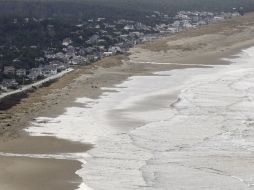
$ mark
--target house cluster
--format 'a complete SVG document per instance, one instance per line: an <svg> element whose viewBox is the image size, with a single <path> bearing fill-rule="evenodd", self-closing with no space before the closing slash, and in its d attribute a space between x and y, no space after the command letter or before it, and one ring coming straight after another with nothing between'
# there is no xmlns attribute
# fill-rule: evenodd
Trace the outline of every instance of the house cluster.
<svg viewBox="0 0 254 190"><path fill-rule="evenodd" d="M53 61L46 65L41 65L38 67L29 69L29 70L21 68L16 68L13 66L4 66L3 68L2 75L4 75L4 77L0 83L0 90L5 91L9 89L16 89L20 87L22 85L29 84L38 80L46 78L55 75L60 72L68 68L70 66L69 65L59 61Z"/></svg>
<svg viewBox="0 0 254 190"><path fill-rule="evenodd" d="M192 28L196 28L203 25L206 25L212 22L227 19L229 19L236 16L240 16L240 13L236 11L230 12L225 12L217 13L209 12L189 11L181 11L177 13L177 14L173 19L173 23L167 24L163 24L157 25L157 30L158 30L162 33L174 33L179 32L185 29Z"/></svg>
<svg viewBox="0 0 254 190"><path fill-rule="evenodd" d="M122 19L114 21L108 21L104 18L99 18L95 19L91 19L86 22L78 24L72 32L70 37L63 39L62 43L62 47L57 53L55 48L50 48L44 52L47 59L56 59L68 64L68 65L72 66L84 64L90 64L104 57L127 52L130 48L139 43L145 41L147 34L157 33L156 28L146 25L142 23L129 20ZM89 33L90 35L86 34Z"/></svg>

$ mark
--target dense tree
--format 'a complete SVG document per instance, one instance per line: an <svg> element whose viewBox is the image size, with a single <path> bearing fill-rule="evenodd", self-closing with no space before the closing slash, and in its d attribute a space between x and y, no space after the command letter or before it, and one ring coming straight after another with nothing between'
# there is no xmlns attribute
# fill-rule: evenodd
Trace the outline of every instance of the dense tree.
<svg viewBox="0 0 254 190"><path fill-rule="evenodd" d="M237 8L242 7L247 11L254 11L254 0L176 0L113 0L0 0L0 15L15 15L24 16L47 17L60 17L65 20L74 20L78 21L79 18L104 17L111 18L118 18L122 17L127 18L143 19L145 15L149 12L157 10L162 11L168 14L174 15L176 11L183 10L199 10L222 11L229 11L233 8Z"/></svg>

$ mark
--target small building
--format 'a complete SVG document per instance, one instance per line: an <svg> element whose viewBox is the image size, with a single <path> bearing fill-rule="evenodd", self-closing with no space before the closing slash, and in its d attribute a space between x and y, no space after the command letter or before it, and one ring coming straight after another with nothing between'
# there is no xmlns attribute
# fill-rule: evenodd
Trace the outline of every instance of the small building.
<svg viewBox="0 0 254 190"><path fill-rule="evenodd" d="M26 75L26 69L19 69L16 71L16 75L19 77L27 76Z"/></svg>
<svg viewBox="0 0 254 190"><path fill-rule="evenodd" d="M172 25L174 27L179 27L180 26L180 22L181 21L177 20L173 22Z"/></svg>
<svg viewBox="0 0 254 190"><path fill-rule="evenodd" d="M54 75L58 74L57 73L57 65L45 65L43 69L42 70L42 75L46 77Z"/></svg>
<svg viewBox="0 0 254 190"><path fill-rule="evenodd" d="M72 42L73 41L69 38L65 38L62 43L63 46L69 46Z"/></svg>
<svg viewBox="0 0 254 190"><path fill-rule="evenodd" d="M96 25L95 28L96 29L100 29L101 28L100 25Z"/></svg>
<svg viewBox="0 0 254 190"><path fill-rule="evenodd" d="M224 20L224 17L220 16L215 16L213 19L213 21L220 21Z"/></svg>
<svg viewBox="0 0 254 190"><path fill-rule="evenodd" d="M134 28L135 30L134 25L127 25L124 27L124 30L130 31L128 30L134 30Z"/></svg>
<svg viewBox="0 0 254 190"><path fill-rule="evenodd" d="M15 75L15 67L13 66L5 66L4 69L4 74L7 75Z"/></svg>
<svg viewBox="0 0 254 190"><path fill-rule="evenodd" d="M88 63L88 59L86 57L80 56L74 56L69 62L70 65L83 65Z"/></svg>
<svg viewBox="0 0 254 190"><path fill-rule="evenodd" d="M245 11L243 7L240 7L239 9L239 13L242 17L243 15L244 17Z"/></svg>
<svg viewBox="0 0 254 190"><path fill-rule="evenodd" d="M172 27L168 27L167 31L170 33L175 34L173 33L177 33L177 28Z"/></svg>
<svg viewBox="0 0 254 190"><path fill-rule="evenodd" d="M121 53L122 51L122 49L118 46L113 46L109 48L108 51L109 52L117 53Z"/></svg>
<svg viewBox="0 0 254 190"><path fill-rule="evenodd" d="M39 57L35 58L36 63L37 62L40 62L41 63L45 61L46 60L42 57Z"/></svg>
<svg viewBox="0 0 254 190"><path fill-rule="evenodd" d="M42 68L32 68L29 72L28 78L32 80L37 80L38 77L43 75L42 70Z"/></svg>
<svg viewBox="0 0 254 190"><path fill-rule="evenodd" d="M191 23L187 20L183 20L182 24L183 28L192 28L193 27Z"/></svg>
<svg viewBox="0 0 254 190"><path fill-rule="evenodd" d="M85 48L85 52L88 54L90 54L96 50L92 47L87 47L89 48Z"/></svg>
<svg viewBox="0 0 254 190"><path fill-rule="evenodd" d="M5 92L8 90L6 86L5 88L3 85L0 85L0 91Z"/></svg>
<svg viewBox="0 0 254 190"><path fill-rule="evenodd" d="M100 38L100 36L96 34L95 34L91 36L87 42L86 40L86 43L91 44L97 43L99 38Z"/></svg>
<svg viewBox="0 0 254 190"><path fill-rule="evenodd" d="M240 13L238 12L233 12L232 15L232 17L235 17L240 16Z"/></svg>
<svg viewBox="0 0 254 190"><path fill-rule="evenodd" d="M207 25L208 23L206 21L202 20L198 22L197 25L201 26L202 25Z"/></svg>
<svg viewBox="0 0 254 190"><path fill-rule="evenodd" d="M113 52L104 52L103 55L104 56L106 57L114 55L113 54Z"/></svg>
<svg viewBox="0 0 254 190"><path fill-rule="evenodd" d="M8 88L14 89L18 88L18 84L15 79L3 79L2 84L3 87Z"/></svg>
<svg viewBox="0 0 254 190"><path fill-rule="evenodd" d="M68 57L74 56L75 54L75 47L71 46L68 46L66 49L66 54L64 54Z"/></svg>

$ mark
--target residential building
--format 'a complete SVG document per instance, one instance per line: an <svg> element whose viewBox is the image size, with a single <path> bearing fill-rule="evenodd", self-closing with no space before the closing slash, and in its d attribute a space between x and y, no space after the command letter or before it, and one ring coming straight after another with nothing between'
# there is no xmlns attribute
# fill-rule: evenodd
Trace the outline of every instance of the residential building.
<svg viewBox="0 0 254 190"><path fill-rule="evenodd" d="M16 75L19 77L27 76L26 75L26 69L19 69L16 71Z"/></svg>
<svg viewBox="0 0 254 190"><path fill-rule="evenodd" d="M15 71L16 71L14 66L5 66L4 69L4 74L7 75L15 75Z"/></svg>
<svg viewBox="0 0 254 190"><path fill-rule="evenodd" d="M38 80L36 79L40 76L43 76L42 69L43 68L32 68L29 73L28 78L32 80Z"/></svg>
<svg viewBox="0 0 254 190"><path fill-rule="evenodd" d="M115 53L119 53L123 51L122 50L119 46L113 46L109 48L108 51L109 52Z"/></svg>
<svg viewBox="0 0 254 190"><path fill-rule="evenodd" d="M18 84L15 79L3 79L2 84L3 87L10 88L17 88L18 86Z"/></svg>
<svg viewBox="0 0 254 190"><path fill-rule="evenodd" d="M3 85L0 85L0 91L5 92L8 90L6 86L5 88Z"/></svg>
<svg viewBox="0 0 254 190"><path fill-rule="evenodd" d="M126 25L124 28L124 30L128 30L126 31L130 30L134 30L135 29L134 25Z"/></svg>
<svg viewBox="0 0 254 190"><path fill-rule="evenodd" d="M113 52L104 52L103 55L104 56L106 57L114 55L113 54Z"/></svg>
<svg viewBox="0 0 254 190"><path fill-rule="evenodd" d="M65 38L62 43L63 46L69 46L72 42L73 41L69 38Z"/></svg>
<svg viewBox="0 0 254 190"><path fill-rule="evenodd" d="M97 43L97 42L100 37L99 35L95 34L91 36L87 42L88 44L92 44Z"/></svg>

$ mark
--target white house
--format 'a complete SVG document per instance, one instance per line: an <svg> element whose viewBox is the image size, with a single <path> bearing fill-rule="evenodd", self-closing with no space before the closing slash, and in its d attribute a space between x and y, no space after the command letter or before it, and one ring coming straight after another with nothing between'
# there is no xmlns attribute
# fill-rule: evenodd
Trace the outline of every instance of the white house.
<svg viewBox="0 0 254 190"><path fill-rule="evenodd" d="M113 52L104 52L103 55L104 56L106 57L114 55L113 54Z"/></svg>
<svg viewBox="0 0 254 190"><path fill-rule="evenodd" d="M212 19L215 21L219 21L224 20L224 17L218 16L216 16Z"/></svg>
<svg viewBox="0 0 254 190"><path fill-rule="evenodd" d="M69 46L72 42L73 41L69 38L65 38L62 43L63 46Z"/></svg>
<svg viewBox="0 0 254 190"><path fill-rule="evenodd" d="M134 28L135 30L134 25L126 25L124 28L124 30L134 30Z"/></svg>
<svg viewBox="0 0 254 190"><path fill-rule="evenodd" d="M184 20L183 23L183 28L192 28L193 27L191 23L190 25L190 22L188 20Z"/></svg>

